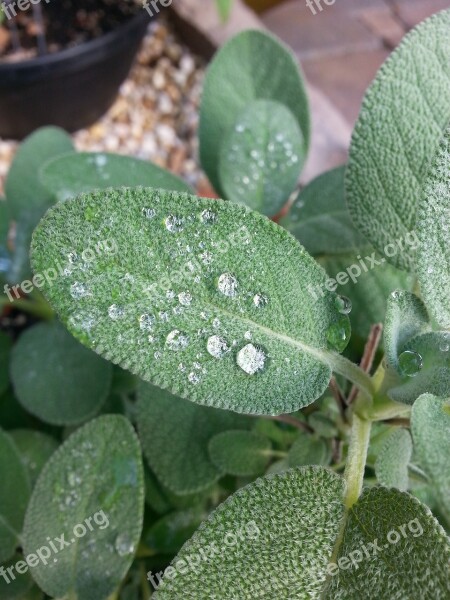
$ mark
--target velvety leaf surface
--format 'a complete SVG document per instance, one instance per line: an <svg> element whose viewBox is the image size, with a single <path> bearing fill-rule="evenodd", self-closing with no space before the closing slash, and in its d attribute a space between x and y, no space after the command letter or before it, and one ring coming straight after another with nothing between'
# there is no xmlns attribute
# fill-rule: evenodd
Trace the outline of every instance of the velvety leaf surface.
<svg viewBox="0 0 450 600"><path fill-rule="evenodd" d="M317 256L334 254L351 253L368 245L367 241L356 229L351 220L345 200L345 193L344 178L346 167L342 166L324 173L317 177L304 188L286 216L278 222L294 235L310 254Z"/></svg>
<svg viewBox="0 0 450 600"><path fill-rule="evenodd" d="M0 564L12 557L16 548L19 544L19 536L22 531L23 522L30 494L30 483L25 467L22 463L19 452L9 435L0 429L0 555Z"/></svg>
<svg viewBox="0 0 450 600"><path fill-rule="evenodd" d="M446 132L425 184L418 212L417 225L418 235L421 243L418 249L416 259L416 269L421 288L421 292L425 302L433 317L442 328L450 329L450 182L450 127Z"/></svg>
<svg viewBox="0 0 450 600"><path fill-rule="evenodd" d="M286 203L297 184L305 158L305 146L300 128L295 117L289 109L277 102L265 100L258 100L249 104L238 117L234 127L227 133L220 150L219 174L221 185L227 199L247 206L269 216L277 214Z"/></svg>
<svg viewBox="0 0 450 600"><path fill-rule="evenodd" d="M364 99L360 115L353 134L347 177L347 200L350 212L355 224L381 253L387 244L394 243L414 229L417 209L430 162L450 120L450 41L449 37L450 11L444 11L429 18L410 33L382 67ZM414 253L406 245L404 251L397 253L389 260L398 267L412 270Z"/></svg>
<svg viewBox="0 0 450 600"><path fill-rule="evenodd" d="M40 167L51 158L72 151L73 145L70 136L61 129L54 127L44 127L31 134L20 146L8 173L5 183L5 189L8 206L11 216L16 219L22 213L32 208L37 208L41 210L41 215L52 202L52 196L41 184L38 176Z"/></svg>
<svg viewBox="0 0 450 600"><path fill-rule="evenodd" d="M260 434L249 431L225 431L214 436L210 441L208 447L210 457L212 461L222 472L237 476L248 476L261 474L264 470L270 458L271 443L268 439Z"/></svg>
<svg viewBox="0 0 450 600"><path fill-rule="evenodd" d="M13 348L11 359L11 377L17 397L26 410L46 422L58 425L78 424L95 414L106 399L110 388L112 372L112 366L92 352L86 349L71 336L59 322L38 324L24 332Z"/></svg>
<svg viewBox="0 0 450 600"><path fill-rule="evenodd" d="M171 173L149 162L131 157L108 153L86 153L72 153L61 156L45 164L41 169L40 178L43 185L60 201L77 196L81 193L101 189L120 187L130 187L145 186L177 191L192 192L191 188L179 178Z"/></svg>
<svg viewBox="0 0 450 600"><path fill-rule="evenodd" d="M41 563L32 570L33 578L49 596L60 598L67 595L85 600L106 600L123 578L130 566L141 535L144 499L142 459L138 439L129 421L121 416L104 416L92 421L74 433L54 454L44 468L35 487L27 512L24 529L25 554L35 553L41 546L64 535L65 546L61 549L61 542L54 541L58 551L56 564L52 553L47 565Z"/></svg>
<svg viewBox="0 0 450 600"><path fill-rule="evenodd" d="M14 250L11 255L6 276L10 284L22 283L25 279L31 279L31 271L29 253L32 234L43 213L42 208L38 207L29 207L31 208L21 213L17 218L15 227ZM14 300L18 297L14 290L9 293Z"/></svg>
<svg viewBox="0 0 450 600"><path fill-rule="evenodd" d="M205 515L200 508L176 511L164 516L153 524L149 530L145 533L143 540L147 547L151 550L157 553L168 554L174 554L178 552L182 546L195 532L205 517Z"/></svg>
<svg viewBox="0 0 450 600"><path fill-rule="evenodd" d="M9 385L9 359L11 350L12 342L10 337L1 331L0 332L0 395L4 393Z"/></svg>
<svg viewBox="0 0 450 600"><path fill-rule="evenodd" d="M14 578L6 571L0 578L0 598L3 600L32 600L31 591L33 587L34 583L29 572L21 574L18 574L15 567L18 562L23 561L23 556L17 553L12 558L1 565L5 570L12 567ZM42 598L43 594L41 593L37 598Z"/></svg>
<svg viewBox="0 0 450 600"><path fill-rule="evenodd" d="M289 50L271 35L261 31L247 30L234 37L220 49L209 66L204 83L200 117L200 155L202 166L219 195L224 195L219 176L219 161L220 151L224 138L235 124L240 113L254 100L262 99L276 101L284 105L293 113L303 134L305 155L309 144L310 130L309 109L304 82L297 60Z"/></svg>
<svg viewBox="0 0 450 600"><path fill-rule="evenodd" d="M325 440L316 438L306 434L301 434L291 447L288 457L288 462L290 467L295 467L313 465L325 465L329 463L331 457L329 447Z"/></svg>
<svg viewBox="0 0 450 600"><path fill-rule="evenodd" d="M450 458L450 413L443 409L449 406L448 400L444 400L429 394L424 394L414 404L411 418L414 447L421 464L433 482L433 486L440 503L446 513L450 518L450 474L449 470Z"/></svg>
<svg viewBox="0 0 450 600"><path fill-rule="evenodd" d="M141 382L138 392L139 399L137 417L139 434L146 459L160 481L175 493L186 494L200 491L208 487L225 473L213 463L208 452L208 444L213 436L228 429L245 428L249 426L249 419L227 411L200 406L174 396L168 392Z"/></svg>
<svg viewBox="0 0 450 600"><path fill-rule="evenodd" d="M384 441L378 454L375 466L375 470L378 481L383 485L387 487L394 487L402 491L407 491L409 482L408 471L408 466L411 460L413 450L411 436L407 429L399 428L392 431Z"/></svg>
<svg viewBox="0 0 450 600"><path fill-rule="evenodd" d="M322 285L326 274L289 233L264 217L234 203L203 199L178 193L143 188L96 193L58 204L47 213L34 233L32 254L34 271L41 272L56 262L66 260L69 272L55 287L44 282L43 291L73 335L106 358L177 395L199 403L246 413L275 414L294 411L318 398L328 386L332 368L339 369L342 358L330 349L342 351L348 342L350 330L348 317L342 314L334 293L325 292L323 297L313 301L307 287ZM70 271L68 254L81 256L85 247L95 247L98 241L113 238L118 252L102 254L86 268Z"/></svg>
<svg viewBox="0 0 450 600"><path fill-rule="evenodd" d="M46 463L59 446L58 442L50 436L42 432L34 430L19 429L10 432L10 435L14 442L20 454L23 463L27 470L32 487L34 486L41 471Z"/></svg>

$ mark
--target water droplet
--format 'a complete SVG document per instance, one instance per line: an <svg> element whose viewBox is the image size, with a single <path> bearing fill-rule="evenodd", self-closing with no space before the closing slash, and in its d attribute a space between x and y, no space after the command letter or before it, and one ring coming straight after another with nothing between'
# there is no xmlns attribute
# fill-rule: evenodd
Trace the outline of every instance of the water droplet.
<svg viewBox="0 0 450 600"><path fill-rule="evenodd" d="M190 372L188 376L188 378L189 382L195 385L199 383L201 379L199 375L198 374L194 372Z"/></svg>
<svg viewBox="0 0 450 600"><path fill-rule="evenodd" d="M338 352L342 352L346 346L350 335L350 325L347 317L343 317L338 321L330 326L327 330L326 334L328 343L331 349L335 350Z"/></svg>
<svg viewBox="0 0 450 600"><path fill-rule="evenodd" d="M191 304L192 300L192 296L189 291L185 291L178 294L178 299L180 303L184 306L188 306Z"/></svg>
<svg viewBox="0 0 450 600"><path fill-rule="evenodd" d="M209 209L205 209L201 214L200 218L201 218L202 222L207 225L211 225L217 220L217 216L216 213Z"/></svg>
<svg viewBox="0 0 450 600"><path fill-rule="evenodd" d="M261 308L267 305L268 301L268 300L267 296L258 293L253 297L253 301L254 305L258 308Z"/></svg>
<svg viewBox="0 0 450 600"><path fill-rule="evenodd" d="M246 331L244 334L244 338L248 340L251 340L252 338L252 333L250 331Z"/></svg>
<svg viewBox="0 0 450 600"><path fill-rule="evenodd" d="M391 298L395 300L398 300L400 297L400 292L398 291L393 291L391 294Z"/></svg>
<svg viewBox="0 0 450 600"><path fill-rule="evenodd" d="M155 360L159 360L161 358L162 354L160 351L156 351L154 354L154 356Z"/></svg>
<svg viewBox="0 0 450 600"><path fill-rule="evenodd" d="M169 313L165 311L161 311L159 312L159 316L161 320L162 321L167 322L169 319Z"/></svg>
<svg viewBox="0 0 450 600"><path fill-rule="evenodd" d="M119 556L123 557L134 553L135 547L133 542L127 533L119 535L116 539L115 544L115 549Z"/></svg>
<svg viewBox="0 0 450 600"><path fill-rule="evenodd" d="M71 296L75 299L79 299L87 296L91 294L90 293L87 287L83 284L79 282L75 282L71 285L70 290L70 292Z"/></svg>
<svg viewBox="0 0 450 600"><path fill-rule="evenodd" d="M176 294L175 293L173 290L167 290L166 294L166 298L170 300L174 299Z"/></svg>
<svg viewBox="0 0 450 600"><path fill-rule="evenodd" d="M207 350L209 354L215 358L221 359L230 349L225 339L216 335L212 335L214 336L209 337L207 341Z"/></svg>
<svg viewBox="0 0 450 600"><path fill-rule="evenodd" d="M156 210L152 208L149 208L146 207L142 208L142 214L148 219L152 219L154 218L156 214Z"/></svg>
<svg viewBox="0 0 450 600"><path fill-rule="evenodd" d="M81 477L77 474L73 472L69 472L67 478L68 482L71 487L79 486L80 485L82 481Z"/></svg>
<svg viewBox="0 0 450 600"><path fill-rule="evenodd" d="M189 343L189 337L176 329L167 334L166 343L170 349L176 351L181 350L187 347Z"/></svg>
<svg viewBox="0 0 450 600"><path fill-rule="evenodd" d="M248 374L253 374L264 369L265 364L267 357L263 349L250 343L243 347L237 354L237 364L242 370Z"/></svg>
<svg viewBox="0 0 450 600"><path fill-rule="evenodd" d="M220 320L216 317L217 318L214 318L212 322L212 326L217 329L218 328L222 325L221 324Z"/></svg>
<svg viewBox="0 0 450 600"><path fill-rule="evenodd" d="M450 349L450 344L448 341L444 340L443 340L440 345L439 347L441 352L448 352Z"/></svg>
<svg viewBox="0 0 450 600"><path fill-rule="evenodd" d="M224 273L219 277L217 286L220 292L226 296L233 297L237 295L238 282L235 276L229 273Z"/></svg>
<svg viewBox="0 0 450 600"><path fill-rule="evenodd" d="M350 313L352 309L352 303L350 299L345 296L338 295L335 300L335 305L338 311L342 314L346 315L350 314Z"/></svg>
<svg viewBox="0 0 450 600"><path fill-rule="evenodd" d="M124 308L119 306L115 304L112 304L108 309L108 313L110 318L114 320L116 320L124 316L125 312Z"/></svg>
<svg viewBox="0 0 450 600"><path fill-rule="evenodd" d="M421 355L416 352L412 351L405 351L401 353L398 359L399 368L402 375L410 377L416 376L423 367L423 359Z"/></svg>
<svg viewBox="0 0 450 600"><path fill-rule="evenodd" d="M102 167L106 165L108 161L107 156L106 156L102 154L97 154L94 159L95 163L97 167Z"/></svg>
<svg viewBox="0 0 450 600"><path fill-rule="evenodd" d="M155 322L155 316L151 314L143 314L139 317L139 321L140 329L144 331L148 331L152 329L153 325Z"/></svg>
<svg viewBox="0 0 450 600"><path fill-rule="evenodd" d="M70 252L68 255L68 259L71 264L75 264L79 259L79 257L77 253L75 252Z"/></svg>
<svg viewBox="0 0 450 600"><path fill-rule="evenodd" d="M183 231L184 225L183 219L174 215L169 215L165 220L165 225L168 231L174 233Z"/></svg>

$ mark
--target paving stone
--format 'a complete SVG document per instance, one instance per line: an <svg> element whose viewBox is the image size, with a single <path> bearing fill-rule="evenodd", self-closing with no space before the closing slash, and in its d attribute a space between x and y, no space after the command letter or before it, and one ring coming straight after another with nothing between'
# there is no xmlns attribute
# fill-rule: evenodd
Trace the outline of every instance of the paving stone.
<svg viewBox="0 0 450 600"><path fill-rule="evenodd" d="M413 27L433 14L442 10L450 8L450 0L392 0L397 9L399 17L411 28Z"/></svg>

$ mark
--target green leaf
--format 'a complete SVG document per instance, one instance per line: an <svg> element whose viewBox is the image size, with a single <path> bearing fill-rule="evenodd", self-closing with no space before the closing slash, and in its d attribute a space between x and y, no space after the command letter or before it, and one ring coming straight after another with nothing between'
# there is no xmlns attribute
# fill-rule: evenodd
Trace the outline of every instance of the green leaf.
<svg viewBox="0 0 450 600"><path fill-rule="evenodd" d="M25 331L13 348L11 359L11 377L16 395L22 405L32 414L44 421L56 425L72 425L80 423L96 414L107 397L111 385L112 369L111 365L85 348L69 335L62 325L56 322L39 324Z"/></svg>
<svg viewBox="0 0 450 600"><path fill-rule="evenodd" d="M450 46L449 41L450 11L443 11L426 20L407 36L381 69L365 97L358 122L353 133L347 177L347 200L350 212L355 224L382 254L387 244L396 244L414 230L417 208L421 199L430 161L434 155L444 131L450 121L450 96L447 92L450 75ZM404 246L404 250L387 259L395 265L406 270L412 270L414 252L410 246Z"/></svg>
<svg viewBox="0 0 450 600"><path fill-rule="evenodd" d="M55 564L52 551L46 564L40 562L32 571L33 577L41 588L50 596L60 598L67 595L85 600L104 600L112 593L128 571L141 535L144 503L143 472L139 443L131 424L122 416L105 416L94 420L74 433L53 455L42 471L34 490L26 516L24 530L24 547L26 556L49 543L48 538L54 541L57 549L61 549L56 539L64 535L66 546L58 555Z"/></svg>
<svg viewBox="0 0 450 600"><path fill-rule="evenodd" d="M22 283L27 279L31 279L31 271L29 254L32 234L42 215L42 208L30 207L30 209L22 213L17 217L14 242L14 251L11 255L9 266L7 273L7 280L12 284ZM11 290L10 295L16 300L17 294Z"/></svg>
<svg viewBox="0 0 450 600"><path fill-rule="evenodd" d="M432 481L436 495L443 509L450 519L450 475L448 467L450 463L450 414L443 409L448 406L448 400L443 400L430 394L424 394L418 398L413 407L411 420L415 451L422 466L430 477Z"/></svg>
<svg viewBox="0 0 450 600"><path fill-rule="evenodd" d="M337 561L326 596L330 600L345 600L362 598L369 600L418 597L429 600L445 600L450 594L450 581L448 573L448 563L450 552L449 539L427 507L408 494L394 489L376 487L364 492L358 502L350 510Z"/></svg>
<svg viewBox="0 0 450 600"><path fill-rule="evenodd" d="M286 203L297 184L305 158L305 149L301 130L295 117L290 110L278 102L263 100L256 100L248 105L238 117L234 126L227 134L220 149L220 157L219 174L221 185L227 199L247 206L269 216L277 214Z"/></svg>
<svg viewBox="0 0 450 600"><path fill-rule="evenodd" d="M230 412L196 405L176 397L166 391L147 384L141 383L138 389L138 399L137 418L139 434L146 459L160 481L173 492L179 494L187 494L197 492L207 488L224 474L211 460L208 453L208 443L214 435L229 429L248 426L249 419Z"/></svg>
<svg viewBox="0 0 450 600"><path fill-rule="evenodd" d="M405 373L402 384L392 388L388 391L389 398L407 404L412 404L421 394L428 393L446 397L450 395L450 332L430 332L418 336L408 341L404 347L404 351L399 358L399 366L403 366Z"/></svg>
<svg viewBox="0 0 450 600"><path fill-rule="evenodd" d="M0 427L6 430L10 430L20 428L25 428L31 425L33 420L33 417L27 413L19 403L15 397L12 388L10 388L0 396Z"/></svg>
<svg viewBox="0 0 450 600"><path fill-rule="evenodd" d="M45 164L40 171L40 179L45 188L61 202L85 192L109 188L144 186L184 192L192 192L190 186L173 174L147 161L121 155L106 153L66 153Z"/></svg>
<svg viewBox="0 0 450 600"><path fill-rule="evenodd" d="M5 569L5 571L0 578L0 598L3 600L26 600L33 598L27 594L31 591L34 583L29 573L18 573L15 568L17 564L21 570L24 565L20 564L24 560L22 555L17 553L9 560L0 567ZM12 569L12 574L7 572L8 568ZM36 598L42 598L42 594Z"/></svg>
<svg viewBox="0 0 450 600"><path fill-rule="evenodd" d="M345 165L326 172L316 178L304 188L287 215L278 222L294 235L310 254L317 256L350 253L356 254L358 249L368 246L367 240L356 230L351 220L345 201L345 190L344 185Z"/></svg>
<svg viewBox="0 0 450 600"><path fill-rule="evenodd" d="M169 502L160 483L151 469L146 466L144 470L145 500L148 505L153 511L159 515L163 515L170 511L172 507Z"/></svg>
<svg viewBox="0 0 450 600"><path fill-rule="evenodd" d="M426 308L422 301L415 295L407 291L396 290L388 297L384 330L384 344L386 355L386 359L389 366L400 372L398 358L405 348L405 344L412 338L420 334L430 331L431 328L429 316Z"/></svg>
<svg viewBox="0 0 450 600"><path fill-rule="evenodd" d="M0 396L5 392L9 385L9 360L12 344L11 338L1 331L0 332Z"/></svg>
<svg viewBox="0 0 450 600"><path fill-rule="evenodd" d="M12 557L19 543L19 537L21 533L26 509L30 495L30 483L25 467L22 463L19 452L9 435L0 429L0 556L0 564Z"/></svg>
<svg viewBox="0 0 450 600"><path fill-rule="evenodd" d="M34 208L39 209L42 214L53 201L51 194L43 187L39 180L38 173L41 166L50 159L59 155L73 150L73 145L70 137L61 129L54 127L44 127L31 134L20 146L9 171L5 184L5 189L8 206L11 215L15 220L22 213Z"/></svg>
<svg viewBox="0 0 450 600"><path fill-rule="evenodd" d="M397 428L392 431L384 440L377 458L375 465L375 470L378 481L383 485L387 487L394 487L402 491L407 491L409 486L408 467L411 460L412 452L412 441L408 430L401 428Z"/></svg>
<svg viewBox="0 0 450 600"><path fill-rule="evenodd" d="M58 447L58 443L55 439L48 435L39 431L21 429L10 431L10 435L14 442L20 454L23 463L27 470L32 487L34 486L40 473L47 462Z"/></svg>
<svg viewBox="0 0 450 600"><path fill-rule="evenodd" d="M147 547L156 553L169 554L176 554L187 540L193 535L205 517L204 512L199 508L173 512L164 516L154 523L144 535L143 540Z"/></svg>
<svg viewBox="0 0 450 600"><path fill-rule="evenodd" d="M420 241L416 257L416 270L423 298L433 317L442 328L450 329L450 301L449 297L450 281L450 235L449 231L450 209L450 128L446 131L424 186L424 190L418 210L417 225L418 237Z"/></svg>
<svg viewBox="0 0 450 600"><path fill-rule="evenodd" d="M341 314L335 295L327 291L315 301L308 290L324 283L325 273L290 234L263 216L235 204L157 190L129 189L96 193L58 204L49 211L35 231L32 251L34 271L42 272L71 250L80 255L83 249L111 236L112 226L118 253L99 256L88 269L70 273L54 287L44 282L43 291L73 335L108 359L177 395L199 403L239 412L277 414L294 411L318 398L328 386L332 368L339 369L344 359L330 349L342 351L348 342L350 330L348 316ZM152 219L142 212L144 208L151 211Z"/></svg>
<svg viewBox="0 0 450 600"><path fill-rule="evenodd" d="M316 434L324 438L330 439L338 436L338 430L336 426L335 420L318 411L311 413L308 419L308 423L314 430Z"/></svg>
<svg viewBox="0 0 450 600"><path fill-rule="evenodd" d="M325 440L316 438L306 434L301 434L292 446L289 452L288 461L290 467L295 467L313 465L325 465L329 464L331 458L331 454L329 446Z"/></svg>
<svg viewBox="0 0 450 600"><path fill-rule="evenodd" d="M238 117L249 104L256 100L272 100L280 103L290 110L295 117L302 132L304 143L303 156L309 147L310 129L309 110L304 81L297 60L289 50L272 36L262 31L247 30L237 35L221 48L209 65L204 84L200 117L200 156L202 165L211 182L219 194L224 195L219 176L220 150L225 137L236 123Z"/></svg>
<svg viewBox="0 0 450 600"><path fill-rule="evenodd" d="M269 462L271 453L271 443L265 436L251 431L225 431L214 436L210 441L208 447L210 457L212 461L222 472L237 476L248 476L261 474Z"/></svg>

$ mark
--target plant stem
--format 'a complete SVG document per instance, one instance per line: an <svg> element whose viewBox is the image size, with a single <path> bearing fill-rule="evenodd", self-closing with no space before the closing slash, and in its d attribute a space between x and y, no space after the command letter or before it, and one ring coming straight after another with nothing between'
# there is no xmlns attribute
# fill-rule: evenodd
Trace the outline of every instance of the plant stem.
<svg viewBox="0 0 450 600"><path fill-rule="evenodd" d="M46 303L33 301L21 298L20 298L9 304L11 308L15 308L33 316L38 317L44 320L51 320L55 316L53 311L50 306Z"/></svg>
<svg viewBox="0 0 450 600"><path fill-rule="evenodd" d="M371 425L370 421L359 417L355 412L353 417L349 448L348 451L347 462L344 473L344 477L346 481L346 491L344 501L346 508L349 509L358 499L362 490L365 467L370 437Z"/></svg>
<svg viewBox="0 0 450 600"><path fill-rule="evenodd" d="M309 433L313 433L314 430L307 424L294 417L290 415L286 414L287 415L265 415L264 418L281 422L288 424L296 428ZM259 418L259 415L254 415Z"/></svg>
<svg viewBox="0 0 450 600"><path fill-rule="evenodd" d="M357 386L364 395L370 399L374 396L375 390L373 382L369 375L358 366L343 356L333 352L326 352L325 357L333 371L343 376Z"/></svg>
<svg viewBox="0 0 450 600"><path fill-rule="evenodd" d="M364 349L363 355L361 361L360 366L366 373L370 373L375 357L377 351L382 337L383 325L381 323L371 326L370 333ZM356 398L358 394L358 389L355 385L351 391L347 403L350 405Z"/></svg>

